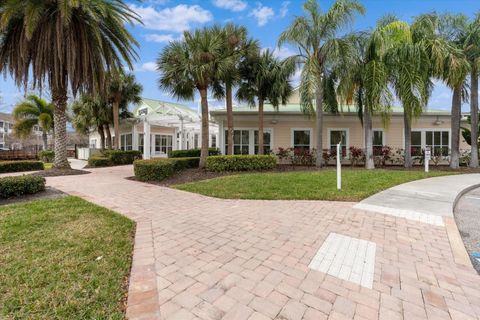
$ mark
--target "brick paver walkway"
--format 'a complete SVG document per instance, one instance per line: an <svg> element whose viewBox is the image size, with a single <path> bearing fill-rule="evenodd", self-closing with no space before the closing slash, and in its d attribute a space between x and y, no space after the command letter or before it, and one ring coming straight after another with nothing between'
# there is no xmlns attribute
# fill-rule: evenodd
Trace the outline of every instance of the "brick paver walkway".
<svg viewBox="0 0 480 320"><path fill-rule="evenodd" d="M367 212L352 208L353 203L310 201L251 201L215 199L124 179L132 174L131 166L95 170L89 175L48 178L48 184L124 214L137 222L133 264L130 282L127 315L131 319L248 319L252 320L269 319L389 319L480 319L480 278L471 267L455 264L445 228L397 217ZM330 232L376 243L373 289L368 288L307 268Z"/></svg>

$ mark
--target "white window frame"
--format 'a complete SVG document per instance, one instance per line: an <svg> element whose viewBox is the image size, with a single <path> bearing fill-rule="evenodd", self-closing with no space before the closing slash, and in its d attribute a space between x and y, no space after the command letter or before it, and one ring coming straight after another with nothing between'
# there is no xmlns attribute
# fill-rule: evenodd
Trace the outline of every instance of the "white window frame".
<svg viewBox="0 0 480 320"><path fill-rule="evenodd" d="M290 142L291 148L294 148L294 132L297 131L309 131L310 133L309 149L312 150L313 148L313 128L303 127L305 128L298 127L296 128L291 128L290 131L291 140Z"/></svg>
<svg viewBox="0 0 480 320"><path fill-rule="evenodd" d="M249 141L248 145L249 155L254 155L255 147L254 134L256 130L259 130L258 127L234 127L234 130L249 131ZM262 129L265 131L270 131L270 146L273 151L274 139L274 128L270 127L266 127ZM223 141L222 145L219 146L221 151L222 151L222 154L226 154L226 146L228 142L229 141ZM225 137L226 133L229 129L224 127L223 133L223 137ZM218 138L217 141L219 140ZM225 139L220 139L223 140Z"/></svg>
<svg viewBox="0 0 480 320"><path fill-rule="evenodd" d="M153 150L153 154L158 155L167 155L168 153L168 145L166 145L167 151L167 153L165 153L161 151L157 151L156 148L156 136L161 136L159 137L166 136L170 136L171 138L172 143L171 148L172 152L174 149L174 138L175 138L173 134L153 133L155 134L151 134L151 149ZM162 146L160 143L160 148L161 150Z"/></svg>
<svg viewBox="0 0 480 320"><path fill-rule="evenodd" d="M133 140L134 138L132 133L123 133L125 134L120 134L120 149L123 150L127 151L129 150L133 150ZM130 149L127 149L126 140L126 136L129 136L127 135L131 135L131 142Z"/></svg>
<svg viewBox="0 0 480 320"><path fill-rule="evenodd" d="M385 129L383 128L373 128L372 131L372 146L373 144L373 139L374 135L373 132L376 131L381 131L382 133L382 146L386 146L386 136Z"/></svg>
<svg viewBox="0 0 480 320"><path fill-rule="evenodd" d="M346 133L346 146L345 144L346 150L346 154L345 158L347 159L349 158L350 138L350 132L349 128L339 128L334 127L330 128L327 128L327 140L328 150L331 150L331 132L334 131L345 131Z"/></svg>
<svg viewBox="0 0 480 320"><path fill-rule="evenodd" d="M451 128L413 128L412 127L411 132L418 131L416 132L420 131L421 133L421 148L425 150L426 144L426 131L438 132L442 132L445 131L449 132L448 147L450 151L451 149ZM405 150L405 143L406 145L405 136L405 130L403 130L403 138L402 136L403 142L403 147Z"/></svg>
<svg viewBox="0 0 480 320"><path fill-rule="evenodd" d="M93 149L97 148L97 139L91 139L89 143L89 147Z"/></svg>

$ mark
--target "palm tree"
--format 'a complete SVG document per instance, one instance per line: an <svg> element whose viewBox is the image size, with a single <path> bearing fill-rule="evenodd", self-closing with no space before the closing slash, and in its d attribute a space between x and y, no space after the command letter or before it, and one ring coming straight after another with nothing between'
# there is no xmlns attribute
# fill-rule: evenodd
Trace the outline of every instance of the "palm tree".
<svg viewBox="0 0 480 320"><path fill-rule="evenodd" d="M102 152L105 148L105 129L109 129L107 126L112 119L111 110L108 105L104 100L97 96L82 95L79 100L75 101L72 105L71 110L73 114L72 117L72 123L78 133L86 135L90 133L92 128L96 129L100 137L101 147Z"/></svg>
<svg viewBox="0 0 480 320"><path fill-rule="evenodd" d="M226 154L233 154L233 135L234 131L233 116L233 86L237 84L240 79L239 68L239 64L250 56L254 55L259 50L259 46L257 42L248 38L248 30L244 27L228 23L218 32L222 32L224 37L223 44L224 55L227 57L232 57L234 61L232 69L225 73L224 78L220 80L224 83L225 91L227 118L227 149Z"/></svg>
<svg viewBox="0 0 480 320"><path fill-rule="evenodd" d="M385 60L385 55L388 49L391 48L392 39L390 39L386 30L390 25L387 20L382 20L374 30L370 32L364 32L350 36L350 44L352 47L352 54L341 57L336 61L335 70L339 78L339 82L337 90L339 97L347 104L354 104L357 108L361 122L364 128L365 150L366 161L364 166L368 169L374 169L373 148L373 130L372 115L379 113L386 117L389 113L393 98L389 88L390 70Z"/></svg>
<svg viewBox="0 0 480 320"><path fill-rule="evenodd" d="M316 114L316 149L317 155L316 165L320 168L322 164L323 142L322 127L323 117L324 85L323 81L327 78L329 64L334 60L348 53L345 51L346 39L337 37L340 31L354 19L356 13L364 14L364 7L358 2L354 0L336 0L329 10L323 14L316 0L308 0L304 5L305 16L297 17L289 27L279 37L278 45L289 43L298 47L299 53L296 57L303 66L300 85L300 98L302 107L305 113ZM313 104L314 99L316 108Z"/></svg>
<svg viewBox="0 0 480 320"><path fill-rule="evenodd" d="M54 164L55 168L68 168L66 145L67 141L66 128L66 111L69 89L74 96L79 92L97 92L105 83L105 75L110 69L121 70L123 61L132 69L132 60L136 55L134 47L137 43L124 25L139 19L123 0L109 1L105 0L91 1L72 1L50 0L46 1L30 0L1 1L0 12L0 32L3 36L0 42L0 71L10 73L18 86L29 82L30 76L34 87L41 88L47 84L50 89L54 110L55 155Z"/></svg>
<svg viewBox="0 0 480 320"><path fill-rule="evenodd" d="M201 100L202 134L201 153L199 167L204 169L208 155L209 125L208 102L207 98L208 90L212 90L217 96L223 94L223 89L220 84L219 79L224 79L224 75L232 69L235 62L232 57L225 57L223 54L223 37L221 33L217 32L218 28L212 28L206 27L192 32L184 31L184 40L170 42L162 51L157 61L158 70L161 72L159 83L160 88L169 91L174 96L180 99L194 100L195 90L198 90Z"/></svg>
<svg viewBox="0 0 480 320"><path fill-rule="evenodd" d="M407 23L397 20L388 25L386 30L394 41L391 48L386 55L386 59L392 74L391 77L391 85L395 92L397 99L401 102L403 109L405 151L404 149L404 165L407 169L413 166L411 151L411 126L413 119L418 118L427 107L428 100L431 94L433 88L433 84L431 80L432 72L431 66L435 64L434 57L428 55L428 48L423 41L418 41L413 35L417 33L412 28L420 27L415 23L410 27Z"/></svg>
<svg viewBox="0 0 480 320"><path fill-rule="evenodd" d="M237 99L248 102L250 106L255 107L255 103L258 102L259 127L258 132L258 154L264 154L264 129L263 125L264 109L264 104L267 100L273 107L278 109L279 104L285 105L293 90L290 82L290 78L295 71L295 64L293 60L289 59L281 61L274 57L273 53L267 49L259 55L255 57L250 57L242 63L239 70L242 77L237 94Z"/></svg>
<svg viewBox="0 0 480 320"><path fill-rule="evenodd" d="M478 114L479 103L478 100L478 93L479 85L478 80L479 76L480 54L480 13L477 13L475 19L469 23L466 29L466 34L463 43L464 52L465 52L471 68L470 75L470 95L471 123L470 136L472 141L478 141L479 136L478 127L479 129ZM471 143L471 152L470 167L475 168L479 167L479 160L478 155L479 151L477 143Z"/></svg>
<svg viewBox="0 0 480 320"><path fill-rule="evenodd" d="M451 113L451 143L450 166L453 169L458 169L460 164L460 153L459 149L460 139L461 109L462 102L466 99L466 78L470 71L470 65L467 57L463 49L463 45L462 41L465 37L465 32L468 18L464 15L460 14L444 14L439 18L440 37L446 41L451 48L446 56L442 79L453 91Z"/></svg>
<svg viewBox="0 0 480 320"><path fill-rule="evenodd" d="M121 72L115 72L111 74L111 79L109 82L109 101L111 102L113 111L113 119L115 138L115 149L119 150L119 110L122 108L126 108L131 103L138 103L142 100L140 95L143 89L141 85L137 83L133 74L125 74Z"/></svg>
<svg viewBox="0 0 480 320"><path fill-rule="evenodd" d="M48 150L48 133L52 131L53 127L53 105L35 95L29 95L25 100L16 105L13 111L13 115L15 120L14 131L17 136L22 137L28 137L32 132L34 126L39 126L42 131L43 150Z"/></svg>

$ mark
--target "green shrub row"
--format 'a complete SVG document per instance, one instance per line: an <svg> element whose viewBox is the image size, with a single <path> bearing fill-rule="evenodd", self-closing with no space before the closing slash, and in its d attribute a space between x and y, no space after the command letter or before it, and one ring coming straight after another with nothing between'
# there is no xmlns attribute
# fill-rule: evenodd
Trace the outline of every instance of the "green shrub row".
<svg viewBox="0 0 480 320"><path fill-rule="evenodd" d="M201 151L200 149L192 149L188 150L174 150L169 152L168 155L169 158L175 158L196 157L200 157ZM220 154L219 149L215 148L209 148L208 152L209 156L215 156Z"/></svg>
<svg viewBox="0 0 480 320"><path fill-rule="evenodd" d="M226 155L222 156L213 156L207 158L206 166L207 170L216 172L233 171L265 170L274 168L276 165L276 158L271 155Z"/></svg>
<svg viewBox="0 0 480 320"><path fill-rule="evenodd" d="M33 194L45 190L45 179L44 177L29 175L24 175L22 176L6 177L0 178L0 198L7 198L29 194Z"/></svg>
<svg viewBox="0 0 480 320"><path fill-rule="evenodd" d="M134 173L136 178L140 181L161 181L179 171L188 168L193 168L198 167L199 163L199 157L189 157L187 158L169 158L165 159L143 160L136 160L134 163Z"/></svg>
<svg viewBox="0 0 480 320"><path fill-rule="evenodd" d="M50 163L54 161L55 153L53 150L41 150L43 151L39 151L38 154L39 159L44 162Z"/></svg>
<svg viewBox="0 0 480 320"><path fill-rule="evenodd" d="M142 158L142 152L135 150L129 150L125 151L121 150L106 150L103 155L111 161L112 165L123 165L132 164L134 161Z"/></svg>
<svg viewBox="0 0 480 320"><path fill-rule="evenodd" d="M25 161L21 160L23 161L0 161L0 173L21 172L25 171L29 171L44 170L44 167L43 162L39 161Z"/></svg>
<svg viewBox="0 0 480 320"><path fill-rule="evenodd" d="M106 157L97 156L93 156L88 159L88 167L93 167L91 168L100 167L105 167L112 166L112 163L110 159Z"/></svg>

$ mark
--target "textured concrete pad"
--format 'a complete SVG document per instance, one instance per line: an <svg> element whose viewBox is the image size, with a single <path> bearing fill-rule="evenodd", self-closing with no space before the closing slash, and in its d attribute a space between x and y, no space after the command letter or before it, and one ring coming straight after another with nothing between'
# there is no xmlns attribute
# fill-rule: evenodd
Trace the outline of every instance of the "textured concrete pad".
<svg viewBox="0 0 480 320"><path fill-rule="evenodd" d="M376 246L375 242L350 237L331 232L313 259L309 266L311 269L326 273L335 277L352 282L367 288L372 288L373 284Z"/></svg>

